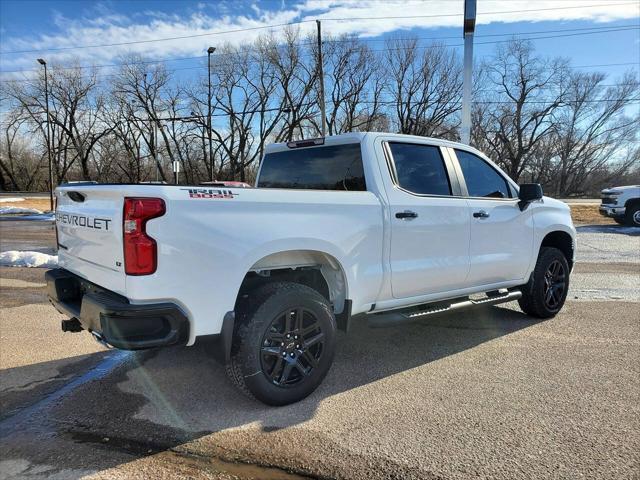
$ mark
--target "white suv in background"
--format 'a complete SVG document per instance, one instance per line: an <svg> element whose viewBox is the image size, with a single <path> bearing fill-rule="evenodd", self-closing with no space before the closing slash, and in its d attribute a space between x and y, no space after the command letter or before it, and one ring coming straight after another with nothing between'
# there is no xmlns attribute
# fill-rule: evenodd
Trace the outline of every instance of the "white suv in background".
<svg viewBox="0 0 640 480"><path fill-rule="evenodd" d="M601 205L599 209L601 215L612 218L619 224L640 227L640 185L622 186L605 189L601 191Z"/></svg>

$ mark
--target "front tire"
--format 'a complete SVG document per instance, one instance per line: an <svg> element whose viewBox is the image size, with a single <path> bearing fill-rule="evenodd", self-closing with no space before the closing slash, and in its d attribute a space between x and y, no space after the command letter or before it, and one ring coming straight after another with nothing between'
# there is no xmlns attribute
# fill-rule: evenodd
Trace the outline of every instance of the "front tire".
<svg viewBox="0 0 640 480"><path fill-rule="evenodd" d="M626 208L626 224L630 226L640 227L640 205L631 205Z"/></svg>
<svg viewBox="0 0 640 480"><path fill-rule="evenodd" d="M239 308L238 323L235 332L230 361L226 368L229 377L243 393L270 405L285 405L296 402L306 397L316 389L328 372L334 358L336 331L336 322L329 302L315 290L303 285L287 282L274 282L261 287L250 293L247 302Z"/></svg>
<svg viewBox="0 0 640 480"><path fill-rule="evenodd" d="M526 314L543 319L554 317L561 309L565 302L569 287L569 268L567 260L564 255L559 249L551 247L541 247L535 268L528 283L524 286L522 296L519 300L520 307Z"/></svg>

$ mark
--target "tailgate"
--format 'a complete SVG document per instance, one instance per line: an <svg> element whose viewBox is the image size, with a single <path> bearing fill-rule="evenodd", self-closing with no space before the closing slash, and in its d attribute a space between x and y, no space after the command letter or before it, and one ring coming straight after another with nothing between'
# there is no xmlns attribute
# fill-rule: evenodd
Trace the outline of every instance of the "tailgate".
<svg viewBox="0 0 640 480"><path fill-rule="evenodd" d="M59 187L56 191L57 204L56 213L56 223L58 242L59 265L64 268L109 290L124 294L126 277L124 270L122 230L122 222L124 195L122 191L112 187L92 185Z"/></svg>

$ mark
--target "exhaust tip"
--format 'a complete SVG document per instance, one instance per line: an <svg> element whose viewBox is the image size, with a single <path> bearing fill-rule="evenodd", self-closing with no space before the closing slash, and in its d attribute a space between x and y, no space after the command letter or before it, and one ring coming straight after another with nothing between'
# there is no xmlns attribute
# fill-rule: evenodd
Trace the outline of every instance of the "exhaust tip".
<svg viewBox="0 0 640 480"><path fill-rule="evenodd" d="M79 332L83 330L83 328L81 324L77 318L72 318L70 319L61 321L61 328L63 332Z"/></svg>
<svg viewBox="0 0 640 480"><path fill-rule="evenodd" d="M99 333L95 331L89 330L92 335L96 341L106 348L109 349L115 348L108 343L107 343L103 336Z"/></svg>

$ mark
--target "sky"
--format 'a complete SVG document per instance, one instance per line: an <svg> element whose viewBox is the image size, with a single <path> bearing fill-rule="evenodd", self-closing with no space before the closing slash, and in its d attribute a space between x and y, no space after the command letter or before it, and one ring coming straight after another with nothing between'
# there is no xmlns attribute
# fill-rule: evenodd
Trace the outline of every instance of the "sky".
<svg viewBox="0 0 640 480"><path fill-rule="evenodd" d="M281 32L285 23L298 22L302 32L315 30L315 20L321 20L323 33L337 35L346 33L359 36L375 50L384 48L384 39L388 37L416 36L430 42L432 38L462 51L462 28L463 0L228 0L206 1L171 0L114 0L102 1L74 0L0 0L0 80L28 77L40 67L35 60L44 57L49 65L67 65L75 61L82 65L109 65L118 62L124 55L135 53L163 62L182 79L201 74L207 47L247 42L268 31ZM613 83L624 71L640 69L640 0L478 0L474 53L476 61L493 53L497 42L506 40L512 33L524 38L533 38L537 51L542 55L568 57L575 67L606 72Z"/></svg>

